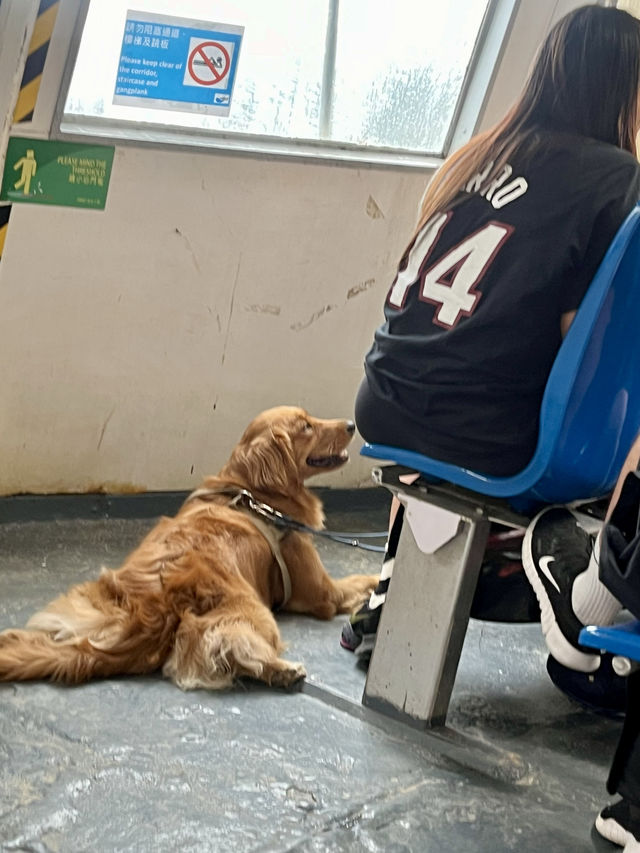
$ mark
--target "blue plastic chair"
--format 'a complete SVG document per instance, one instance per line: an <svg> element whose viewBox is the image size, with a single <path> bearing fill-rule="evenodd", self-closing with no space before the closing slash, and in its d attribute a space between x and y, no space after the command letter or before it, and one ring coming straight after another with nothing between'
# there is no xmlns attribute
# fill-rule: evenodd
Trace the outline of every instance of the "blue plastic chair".
<svg viewBox="0 0 640 853"><path fill-rule="evenodd" d="M444 725L491 521L519 525L526 524L527 516L544 503L564 503L601 497L611 490L640 427L640 204L631 212L619 230L589 288L553 364L542 401L537 448L529 464L515 476L494 478L449 464L404 449L366 443L361 452L366 456L395 463L377 470L377 480L407 504L409 523L402 526L393 575L368 671L363 704L414 725L439 726ZM458 517L457 532L442 545L420 547L417 540L431 524L431 532L452 531L451 525L442 525L437 513L444 511ZM407 468L424 475L419 482L408 487L400 477ZM435 505L437 512L423 515L420 503Z"/></svg>
<svg viewBox="0 0 640 853"><path fill-rule="evenodd" d="M542 403L537 448L529 464L518 474L508 477L491 477L400 448L366 443L361 450L362 455L408 467L431 478L436 478L490 497L507 499L514 509L527 513L540 504L564 503L601 497L613 488L620 469L640 429L640 203L629 215L618 231L592 283L560 348L549 376Z"/></svg>
<svg viewBox="0 0 640 853"><path fill-rule="evenodd" d="M599 626L588 626L582 629L579 636L579 640L582 645L595 649L609 652L616 656L621 656L640 663L640 621L633 620L619 625L603 627Z"/></svg>

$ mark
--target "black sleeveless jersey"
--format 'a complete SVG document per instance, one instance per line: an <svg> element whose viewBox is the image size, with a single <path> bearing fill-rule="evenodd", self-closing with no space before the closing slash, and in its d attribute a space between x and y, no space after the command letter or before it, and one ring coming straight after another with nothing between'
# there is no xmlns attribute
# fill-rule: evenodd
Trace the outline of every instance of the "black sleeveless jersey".
<svg viewBox="0 0 640 853"><path fill-rule="evenodd" d="M434 215L408 247L385 302L385 323L376 331L374 343L364 362L370 393L396 417L405 419L416 438L413 450L483 472L506 476L523 468L534 453L537 438L539 409L546 381L561 340L561 315L577 308L619 226L640 197L640 166L633 156L615 146L580 137L554 133L524 166L513 160L489 186L485 185L490 166L468 183L449 211Z"/></svg>

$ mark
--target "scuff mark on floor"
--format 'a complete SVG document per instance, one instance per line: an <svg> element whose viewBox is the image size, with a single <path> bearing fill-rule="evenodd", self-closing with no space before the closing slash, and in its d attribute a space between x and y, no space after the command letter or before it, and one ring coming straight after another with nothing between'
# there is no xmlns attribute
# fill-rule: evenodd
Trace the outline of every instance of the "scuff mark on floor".
<svg viewBox="0 0 640 853"><path fill-rule="evenodd" d="M245 311L253 313L268 314L275 316L281 315L281 307L277 305L263 304L253 304L251 305L246 305L244 309Z"/></svg>
<svg viewBox="0 0 640 853"><path fill-rule="evenodd" d="M370 194L366 204L366 212L369 217L375 220L376 219L384 218L384 213L375 200Z"/></svg>
<svg viewBox="0 0 640 853"><path fill-rule="evenodd" d="M290 329L297 332L307 328L323 316L329 312L336 309L338 305L330 304L313 313L308 320L295 323L290 326Z"/></svg>
<svg viewBox="0 0 640 853"><path fill-rule="evenodd" d="M180 229L176 227L174 232L181 237L185 244L191 256L192 261L197 272L200 273L201 271L200 267L197 261L196 255L192 245L189 239Z"/></svg>
<svg viewBox="0 0 640 853"><path fill-rule="evenodd" d="M357 296L361 293L366 291L372 287L375 283L375 278L370 278L349 289L347 293L347 301Z"/></svg>

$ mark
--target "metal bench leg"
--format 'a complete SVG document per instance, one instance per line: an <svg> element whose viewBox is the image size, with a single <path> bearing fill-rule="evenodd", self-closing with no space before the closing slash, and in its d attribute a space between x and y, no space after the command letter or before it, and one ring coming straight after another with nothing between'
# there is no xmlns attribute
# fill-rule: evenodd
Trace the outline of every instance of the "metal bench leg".
<svg viewBox="0 0 640 853"><path fill-rule="evenodd" d="M409 523L403 525L391 582L382 614L363 696L363 705L420 727L444 725L468 622L470 610L489 533L490 522L485 517L472 520L460 518L456 535L433 553L423 553L418 547Z"/></svg>

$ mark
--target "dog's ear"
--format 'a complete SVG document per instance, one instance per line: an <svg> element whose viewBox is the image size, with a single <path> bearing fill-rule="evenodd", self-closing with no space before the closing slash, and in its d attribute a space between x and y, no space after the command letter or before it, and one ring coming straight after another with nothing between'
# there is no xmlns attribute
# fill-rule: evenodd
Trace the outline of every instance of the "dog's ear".
<svg viewBox="0 0 640 853"><path fill-rule="evenodd" d="M300 478L291 440L287 432L283 429L275 427L268 434L259 436L236 447L230 460L230 468L242 477L250 487L283 492L299 482Z"/></svg>

